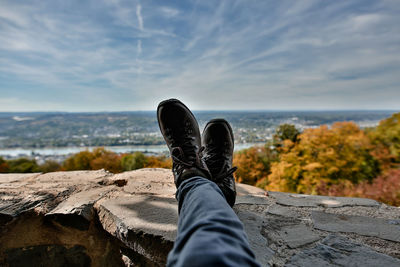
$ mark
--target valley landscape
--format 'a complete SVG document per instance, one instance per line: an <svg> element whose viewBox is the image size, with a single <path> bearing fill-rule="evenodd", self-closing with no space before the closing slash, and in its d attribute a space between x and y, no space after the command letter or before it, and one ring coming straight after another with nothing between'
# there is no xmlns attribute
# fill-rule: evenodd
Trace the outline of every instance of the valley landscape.
<svg viewBox="0 0 400 267"><path fill-rule="evenodd" d="M109 112L87 113L48 112L14 113L0 113L0 155L9 159L23 156L28 157L34 156L40 161L49 157L62 161L69 154L95 147L106 147L116 152L130 152L139 151L154 154L164 154L167 150L158 128L155 112L149 111L141 112ZM381 119L388 117L396 111L387 111L204 111L194 112L202 129L209 119L221 117L227 119L232 125L234 132L237 151L255 145L259 145L271 140L276 128L282 124L292 124L301 131L307 128L314 128L324 124L328 125L340 121L353 121L362 128L376 126Z"/></svg>

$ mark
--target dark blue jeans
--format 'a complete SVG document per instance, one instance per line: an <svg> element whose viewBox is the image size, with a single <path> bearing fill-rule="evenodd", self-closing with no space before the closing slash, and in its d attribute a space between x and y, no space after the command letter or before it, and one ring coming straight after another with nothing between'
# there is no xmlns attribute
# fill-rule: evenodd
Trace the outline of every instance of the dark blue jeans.
<svg viewBox="0 0 400 267"><path fill-rule="evenodd" d="M168 256L167 266L260 266L255 260L255 256L251 250L241 222L233 210L227 203L222 192L216 184L203 177L193 177L182 182L177 191L176 197L179 203L179 211L178 234L173 248Z"/></svg>

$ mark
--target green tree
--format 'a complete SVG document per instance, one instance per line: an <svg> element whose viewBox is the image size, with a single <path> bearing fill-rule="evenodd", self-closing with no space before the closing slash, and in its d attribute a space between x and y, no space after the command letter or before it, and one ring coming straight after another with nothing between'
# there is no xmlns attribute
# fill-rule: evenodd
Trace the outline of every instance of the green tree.
<svg viewBox="0 0 400 267"><path fill-rule="evenodd" d="M47 173L48 172L54 172L59 171L61 170L61 166L58 162L51 160L47 160L49 161L46 161L42 164L39 167L41 172Z"/></svg>
<svg viewBox="0 0 400 267"><path fill-rule="evenodd" d="M91 167L90 163L94 156L90 151L86 150L87 151L82 151L78 153L71 156L64 161L63 168L68 171L77 170L91 170Z"/></svg>
<svg viewBox="0 0 400 267"><path fill-rule="evenodd" d="M121 164L124 171L128 171L137 169L144 168L144 167L146 163L146 157L143 153L139 152L135 152L132 154L127 154L122 156L121 160Z"/></svg>
<svg viewBox="0 0 400 267"><path fill-rule="evenodd" d="M10 160L8 162L9 168L8 172L13 173L27 173L40 172L40 169L38 165L35 160L31 160L26 158L18 158L20 159Z"/></svg>
<svg viewBox="0 0 400 267"><path fill-rule="evenodd" d="M274 133L272 144L279 153L283 146L288 145L292 145L298 141L298 137L300 133L295 127L294 125L290 124L281 124L276 130L275 135ZM286 141L291 141L289 142Z"/></svg>
<svg viewBox="0 0 400 267"><path fill-rule="evenodd" d="M273 138L279 142L281 142L285 140L291 140L292 142L296 142L297 138L300 133L294 125L290 124L281 124L276 130L276 132Z"/></svg>

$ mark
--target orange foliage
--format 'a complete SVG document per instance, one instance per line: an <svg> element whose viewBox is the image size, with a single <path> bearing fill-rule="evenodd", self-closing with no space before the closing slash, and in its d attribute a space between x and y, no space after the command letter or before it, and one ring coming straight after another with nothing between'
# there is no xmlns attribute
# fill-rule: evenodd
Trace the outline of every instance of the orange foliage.
<svg viewBox="0 0 400 267"><path fill-rule="evenodd" d="M120 155L111 151L109 151L103 148L97 148L92 151L83 151L73 155L64 161L63 169L68 171L75 170L93 170L104 169L113 173L118 173L126 170L130 170L138 168L172 168L172 160L164 156L145 156L139 152L132 154L124 154Z"/></svg>
<svg viewBox="0 0 400 267"><path fill-rule="evenodd" d="M0 173L4 173L8 172L9 168L9 167L7 162L2 162L4 163L0 163Z"/></svg>
<svg viewBox="0 0 400 267"><path fill-rule="evenodd" d="M121 163L121 157L117 154L113 152L105 150L104 148L98 148L93 151L94 158L90 161L90 166L92 170L104 169L113 173L118 173L123 171Z"/></svg>
<svg viewBox="0 0 400 267"><path fill-rule="evenodd" d="M145 168L164 168L171 169L172 167L172 161L171 159L164 156L148 156L147 158L146 156L146 161L144 165Z"/></svg>
<svg viewBox="0 0 400 267"><path fill-rule="evenodd" d="M400 113L394 113L391 117L381 121L377 127L372 129L369 129L368 134L371 140L374 145L373 155L379 160L384 169L394 168L398 168L400 165Z"/></svg>
<svg viewBox="0 0 400 267"><path fill-rule="evenodd" d="M116 173L121 172L122 168L120 159L119 155L111 151L106 150L103 148L97 148L92 151L94 152L87 151L83 151L73 155L67 159L64 163L63 169L68 171L73 170L93 170L104 169L111 172Z"/></svg>
<svg viewBox="0 0 400 267"><path fill-rule="evenodd" d="M265 181L269 173L269 162L267 158L268 154L265 147L251 147L251 148L240 151L234 154L233 165L239 167L235 173L236 179L239 182L254 185L258 182Z"/></svg>
<svg viewBox="0 0 400 267"><path fill-rule="evenodd" d="M268 177L268 183L265 189L276 191L284 191L311 194L320 194L327 187L337 184L348 184L348 182L355 183L365 180L371 180L378 174L379 170L377 161L373 158L370 152L372 148L369 138L365 135L364 131L360 130L356 124L352 122L342 122L333 124L330 130L326 125L315 129L307 129L298 137L299 141L284 146L280 154L279 161L273 164L271 168L271 173Z"/></svg>

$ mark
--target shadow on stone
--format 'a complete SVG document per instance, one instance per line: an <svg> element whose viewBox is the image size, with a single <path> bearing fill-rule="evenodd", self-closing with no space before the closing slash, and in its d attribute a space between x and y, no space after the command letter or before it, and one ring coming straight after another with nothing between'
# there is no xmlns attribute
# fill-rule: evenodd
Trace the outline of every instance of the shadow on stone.
<svg viewBox="0 0 400 267"><path fill-rule="evenodd" d="M126 209L136 212L136 216L142 220L146 221L150 223L165 224L171 224L171 217L176 222L178 215L177 210L169 206L171 204L176 204L176 200L171 198L156 196L145 196L143 200L134 203L124 204L119 205ZM162 205L166 203L168 205Z"/></svg>
<svg viewBox="0 0 400 267"><path fill-rule="evenodd" d="M3 228L0 238L0 266L124 266L120 249L125 246L122 242L113 237L103 229L96 216L90 221L87 230L79 230L75 227L65 226L54 220L50 217L45 217L34 212L26 212L21 214ZM70 218L69 220L74 220L74 218Z"/></svg>
<svg viewBox="0 0 400 267"><path fill-rule="evenodd" d="M6 250L6 263L10 266L51 266L56 267L63 266L78 267L91 266L91 258L87 255L85 247L77 245L70 248L67 248L61 245L40 245L38 246L33 246L21 248L17 248Z"/></svg>
<svg viewBox="0 0 400 267"><path fill-rule="evenodd" d="M176 227L178 219L176 200L170 197L166 197L150 195L132 195L134 196L101 201L96 206L97 213L104 228L124 243L124 244L144 257L150 262L156 266L165 266L166 260L168 253L172 248L176 233Z"/></svg>
<svg viewBox="0 0 400 267"><path fill-rule="evenodd" d="M67 227L71 227L82 231L87 230L89 229L90 223L90 222L81 216L76 214L50 214L52 215L47 215L46 218L57 222L62 225Z"/></svg>

